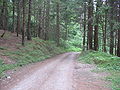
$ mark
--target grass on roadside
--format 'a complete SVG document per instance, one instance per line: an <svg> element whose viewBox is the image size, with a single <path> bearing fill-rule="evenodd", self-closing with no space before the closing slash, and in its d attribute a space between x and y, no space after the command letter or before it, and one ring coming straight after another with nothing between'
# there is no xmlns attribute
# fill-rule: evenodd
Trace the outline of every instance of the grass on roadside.
<svg viewBox="0 0 120 90"><path fill-rule="evenodd" d="M0 45L0 50L6 50L8 48L4 47L1 47Z"/></svg>
<svg viewBox="0 0 120 90"><path fill-rule="evenodd" d="M78 52L82 51L81 48L76 47L72 46L68 48L65 48L65 51L68 52Z"/></svg>
<svg viewBox="0 0 120 90"><path fill-rule="evenodd" d="M3 72L7 70L13 69L17 67L20 67L26 65L30 63L34 63L40 61L41 61L54 55L55 55L65 52L63 48L59 47L56 46L54 42L47 41L41 40L39 38L35 38L30 42L26 43L25 47L22 47L20 48L16 51L8 51L4 52L4 55L10 57L13 61L14 59L16 63L14 64L4 64L2 59L1 61L0 59L0 77L3 76Z"/></svg>
<svg viewBox="0 0 120 90"><path fill-rule="evenodd" d="M103 52L89 51L84 51L86 52L82 52L79 59L81 61L83 61L90 64L94 64L93 63L97 65L98 67L103 68L111 73L111 76L107 77L107 81L108 80L112 82L112 86L113 90L120 90L120 58L116 56L111 55Z"/></svg>
<svg viewBox="0 0 120 90"><path fill-rule="evenodd" d="M9 70L14 68L18 65L14 64L4 64L3 60L1 58L0 61L0 77L4 75L4 73L2 73L6 70Z"/></svg>

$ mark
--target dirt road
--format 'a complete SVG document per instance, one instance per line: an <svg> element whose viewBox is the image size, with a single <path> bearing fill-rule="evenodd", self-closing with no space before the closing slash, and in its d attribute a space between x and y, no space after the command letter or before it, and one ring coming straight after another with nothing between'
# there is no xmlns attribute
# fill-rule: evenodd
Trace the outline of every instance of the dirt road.
<svg viewBox="0 0 120 90"><path fill-rule="evenodd" d="M105 87L106 83L100 78L105 75L103 74L97 74L93 72L90 71L95 68L95 66L86 64L78 63L76 61L77 57L79 54L80 53L76 53L72 52L73 53L67 53L55 56L55 57L49 59L42 62L31 65L28 65L28 66L21 69L17 71L16 72L13 76L12 74L11 77L12 78L1 81L1 85L0 90L110 90L110 89Z"/></svg>

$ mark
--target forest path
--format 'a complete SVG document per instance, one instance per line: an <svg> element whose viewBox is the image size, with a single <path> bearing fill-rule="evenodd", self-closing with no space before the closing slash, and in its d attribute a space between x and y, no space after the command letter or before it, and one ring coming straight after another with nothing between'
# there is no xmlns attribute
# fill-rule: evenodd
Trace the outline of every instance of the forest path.
<svg viewBox="0 0 120 90"><path fill-rule="evenodd" d="M1 81L0 88L1 88L0 90L110 90L110 89L105 87L106 83L100 78L105 75L103 74L98 74L90 71L92 70L96 67L93 65L78 63L76 59L79 54L80 53L71 52L69 53L61 54L49 59L35 64L29 65L25 67L20 69L21 70L16 71L14 75L12 75L10 79Z"/></svg>

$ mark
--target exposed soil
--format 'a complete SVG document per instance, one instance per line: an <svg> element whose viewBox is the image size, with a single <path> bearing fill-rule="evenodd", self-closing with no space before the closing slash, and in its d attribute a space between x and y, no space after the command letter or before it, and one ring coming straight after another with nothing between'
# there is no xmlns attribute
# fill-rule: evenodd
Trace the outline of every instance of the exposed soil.
<svg viewBox="0 0 120 90"><path fill-rule="evenodd" d="M12 33L7 31L6 32L4 36L4 37L1 38L1 36L0 39L0 47L6 48L3 50L0 49L0 57L4 62L6 64L14 64L15 62L16 61L12 60L8 57L3 54L3 53L7 51L7 52L11 51L15 51L21 47L22 47L21 44L21 35L20 35L17 37L16 33ZM2 30L0 30L0 36L2 35L4 31Z"/></svg>
<svg viewBox="0 0 120 90"><path fill-rule="evenodd" d="M58 55L54 57L38 63L26 66L26 67L19 69L13 74L8 78L0 81L0 90L110 90L110 88L106 87L108 83L101 79L107 75L103 73L97 73L90 71L96 68L94 65L85 64L81 63L78 63L76 59L79 54L80 53L76 53L72 52L71 53L67 53L59 55Z"/></svg>
<svg viewBox="0 0 120 90"><path fill-rule="evenodd" d="M6 32L3 38L0 37L0 46L6 47L8 51L10 49L11 50L18 49L18 47L19 49L18 44L21 44L21 36L20 34L18 38L16 34L17 33L13 33L6 31ZM1 30L0 30L0 35L5 31Z"/></svg>

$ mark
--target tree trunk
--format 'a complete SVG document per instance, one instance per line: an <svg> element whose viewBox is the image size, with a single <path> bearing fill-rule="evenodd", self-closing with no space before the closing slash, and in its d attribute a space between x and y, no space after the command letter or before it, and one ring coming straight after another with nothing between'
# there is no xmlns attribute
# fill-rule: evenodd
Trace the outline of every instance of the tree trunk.
<svg viewBox="0 0 120 90"><path fill-rule="evenodd" d="M64 40L68 40L68 23L69 21L67 16L68 16L67 12L68 8L68 6L65 6L65 15L64 19L65 27L65 31Z"/></svg>
<svg viewBox="0 0 120 90"><path fill-rule="evenodd" d="M114 52L116 56L117 54L117 34L118 32L116 30L115 35L115 39L114 37L115 41L114 39L115 43L115 47L114 45L115 49Z"/></svg>
<svg viewBox="0 0 120 90"><path fill-rule="evenodd" d="M19 36L20 28L20 1L18 0L17 3L17 28L16 33L17 31L17 38Z"/></svg>
<svg viewBox="0 0 120 90"><path fill-rule="evenodd" d="M46 8L45 10L46 5L44 4L46 4L44 0L43 4L42 17L42 39L45 39L45 12Z"/></svg>
<svg viewBox="0 0 120 90"><path fill-rule="evenodd" d="M120 27L118 30L118 38L117 51L117 56L120 57ZM120 0L119 2L119 20L118 18L120 24Z"/></svg>
<svg viewBox="0 0 120 90"><path fill-rule="evenodd" d="M42 33L42 24L41 26L42 19L42 15L41 11L42 11L41 7L39 7L39 22L38 33L38 37L41 38L41 33L42 35L41 31Z"/></svg>
<svg viewBox="0 0 120 90"><path fill-rule="evenodd" d="M25 37L24 39L25 35L24 36L25 28L25 0L23 0L23 22L22 35L22 43L23 47L24 45L25 39L24 41Z"/></svg>
<svg viewBox="0 0 120 90"><path fill-rule="evenodd" d="M33 0L29 0L29 6L28 19L28 23L27 36L27 40L31 40L31 32L30 28L31 18L31 1Z"/></svg>
<svg viewBox="0 0 120 90"><path fill-rule="evenodd" d="M57 24L56 27L56 31L57 31L56 33L57 37L56 35L57 42L57 46L61 45L60 44L60 9L59 2L55 3L57 4L57 11L56 24Z"/></svg>
<svg viewBox="0 0 120 90"><path fill-rule="evenodd" d="M93 22L93 0L89 0L88 3L88 39L89 49L93 49L92 43L93 39L93 24L92 26Z"/></svg>
<svg viewBox="0 0 120 90"><path fill-rule="evenodd" d="M95 25L94 38L94 50L97 51L98 51L98 25Z"/></svg>
<svg viewBox="0 0 120 90"><path fill-rule="evenodd" d="M48 40L49 39L49 35L50 25L50 0L47 0L46 11L46 18L45 25L46 23L45 28L45 40Z"/></svg>
<svg viewBox="0 0 120 90"><path fill-rule="evenodd" d="M4 37L5 33L7 29L7 1L5 0L3 0L2 13L1 17L2 15L2 28L4 31L4 33L0 36L3 37Z"/></svg>
<svg viewBox="0 0 120 90"><path fill-rule="evenodd" d="M106 13L109 11L105 11L105 28L103 32L103 51L106 52L107 52L106 47L106 39L107 41L106 37L107 25L107 18L108 14ZM107 1L106 4L107 6Z"/></svg>
<svg viewBox="0 0 120 90"><path fill-rule="evenodd" d="M13 1L13 27L12 30L13 28L12 32L15 32L15 0L11 0Z"/></svg>
<svg viewBox="0 0 120 90"><path fill-rule="evenodd" d="M118 31L118 39L117 52L117 56L120 57L120 28Z"/></svg>
<svg viewBox="0 0 120 90"><path fill-rule="evenodd" d="M84 32L83 37L83 52L85 50L85 46L86 38L86 3L84 3L84 30L83 34Z"/></svg>
<svg viewBox="0 0 120 90"><path fill-rule="evenodd" d="M110 0L110 7L111 5L110 14L110 21L111 19L110 24L110 54L113 54L114 44L114 37L113 24L114 24L113 21L113 11L114 1Z"/></svg>
<svg viewBox="0 0 120 90"><path fill-rule="evenodd" d="M96 20L94 33L94 50L97 51L98 51L98 26L99 20L99 16L97 12L98 12L99 4L101 2L97 1L96 9L96 13L95 20Z"/></svg>

